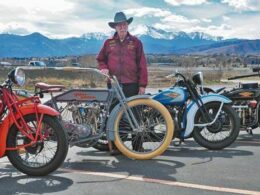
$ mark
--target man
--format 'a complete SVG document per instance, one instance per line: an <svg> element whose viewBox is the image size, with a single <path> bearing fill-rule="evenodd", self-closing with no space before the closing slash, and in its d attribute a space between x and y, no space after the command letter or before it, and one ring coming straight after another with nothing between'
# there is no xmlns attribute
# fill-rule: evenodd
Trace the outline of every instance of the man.
<svg viewBox="0 0 260 195"><path fill-rule="evenodd" d="M112 37L106 40L96 59L97 59L99 67L102 73L106 74L115 75L122 87L122 89L126 97L133 96L139 94L144 94L148 79L147 66L142 43L137 37L131 35L128 31L128 26L133 20L132 16L128 20L123 12L117 12L114 17L114 22L110 22L108 23L110 27L116 30L116 31ZM110 144L110 149L112 148ZM114 152L110 150L112 153Z"/></svg>

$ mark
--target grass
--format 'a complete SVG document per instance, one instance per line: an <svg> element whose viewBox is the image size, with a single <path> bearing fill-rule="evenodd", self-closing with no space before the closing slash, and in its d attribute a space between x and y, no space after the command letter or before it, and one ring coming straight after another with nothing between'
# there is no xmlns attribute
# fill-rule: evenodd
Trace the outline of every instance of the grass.
<svg viewBox="0 0 260 195"><path fill-rule="evenodd" d="M96 73L92 72L87 72L68 70L41 69L36 69L32 70L25 70L26 76L26 82L25 89L33 91L35 83L39 82L43 82L51 84L63 85L68 88L83 88L106 87L106 79ZM169 80L166 76L174 72L172 69L167 69L160 67L153 67L148 69L149 70L148 77L148 88L167 87L173 85L175 82L175 78L170 78ZM241 75L240 71L228 71L222 72L224 71L213 70L215 71L204 72L204 83L207 85L211 85L224 84L219 80L234 76ZM11 70L5 69L0 69L0 77L1 81L5 80L7 73ZM193 74L192 70L190 68L182 70L182 73L186 76L190 78ZM243 78L249 80L260 80L260 77L251 77L249 78ZM242 73L243 75L248 73Z"/></svg>

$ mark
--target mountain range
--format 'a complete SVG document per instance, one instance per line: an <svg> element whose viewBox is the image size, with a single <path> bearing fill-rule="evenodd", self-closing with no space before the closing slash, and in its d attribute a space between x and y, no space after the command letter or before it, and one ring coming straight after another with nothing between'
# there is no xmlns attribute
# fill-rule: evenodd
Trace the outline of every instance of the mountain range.
<svg viewBox="0 0 260 195"><path fill-rule="evenodd" d="M260 40L230 39L225 39L222 37L216 37L200 32L187 33L185 32L169 32L149 26L139 26L136 28L131 30L130 32L140 38L143 42L145 53L154 54L195 54L199 55L218 54L235 54L239 55L260 54ZM74 37L62 39L51 39L39 33L36 32L29 35L24 36L9 34L0 34L0 57L50 57L57 56L76 55L97 54L102 46L105 39L110 35L98 32L96 33L86 33L79 37Z"/></svg>

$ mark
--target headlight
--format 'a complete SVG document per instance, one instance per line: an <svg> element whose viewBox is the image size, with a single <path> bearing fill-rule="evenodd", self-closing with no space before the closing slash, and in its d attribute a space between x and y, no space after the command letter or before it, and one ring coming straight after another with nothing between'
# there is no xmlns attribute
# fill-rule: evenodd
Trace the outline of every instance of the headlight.
<svg viewBox="0 0 260 195"><path fill-rule="evenodd" d="M192 79L194 83L198 85L202 85L203 81L203 73L201 72L196 73L195 75L193 75Z"/></svg>
<svg viewBox="0 0 260 195"><path fill-rule="evenodd" d="M25 75L24 71L20 68L16 68L15 75L16 84L20 86L23 86L25 83Z"/></svg>
<svg viewBox="0 0 260 195"><path fill-rule="evenodd" d="M14 83L20 86L23 86L25 82L25 74L23 70L21 68L17 67L17 68L11 71L8 75L9 79Z"/></svg>

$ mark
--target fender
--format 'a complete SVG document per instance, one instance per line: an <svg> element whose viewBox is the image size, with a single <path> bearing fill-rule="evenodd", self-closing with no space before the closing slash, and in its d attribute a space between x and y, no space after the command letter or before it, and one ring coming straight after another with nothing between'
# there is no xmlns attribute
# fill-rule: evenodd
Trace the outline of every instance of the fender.
<svg viewBox="0 0 260 195"><path fill-rule="evenodd" d="M6 145L6 141L9 130L12 126L14 123L14 121L10 114L10 112L4 119L0 125L0 157L4 156L5 155ZM44 114L52 116L58 116L60 113L52 108L41 104L39 104L37 105L38 113L40 114ZM34 104L27 104L20 107L20 110L23 116L30 114L35 113L35 109ZM17 115L17 119L19 119L18 117Z"/></svg>
<svg viewBox="0 0 260 195"><path fill-rule="evenodd" d="M110 140L114 141L115 137L114 134L115 124L114 122L117 116L117 115L121 108L121 105L119 104L117 104L113 109L111 112L106 125L107 127L106 131L107 139ZM127 98L126 99L126 103L127 103L134 100L139 99L148 99L152 97L149 95L137 95Z"/></svg>
<svg viewBox="0 0 260 195"><path fill-rule="evenodd" d="M184 118L187 122L186 127L184 131L184 134L182 134L182 137L185 138L189 137L192 132L194 128L194 124L195 116L199 108L195 102L193 101L191 101L187 107L187 111L185 113L186 116ZM208 94L210 95L201 96L201 97L203 104L205 104L211 102L220 102L225 104L229 104L233 102L228 98L222 95L216 94ZM185 120L184 123L185 125Z"/></svg>

